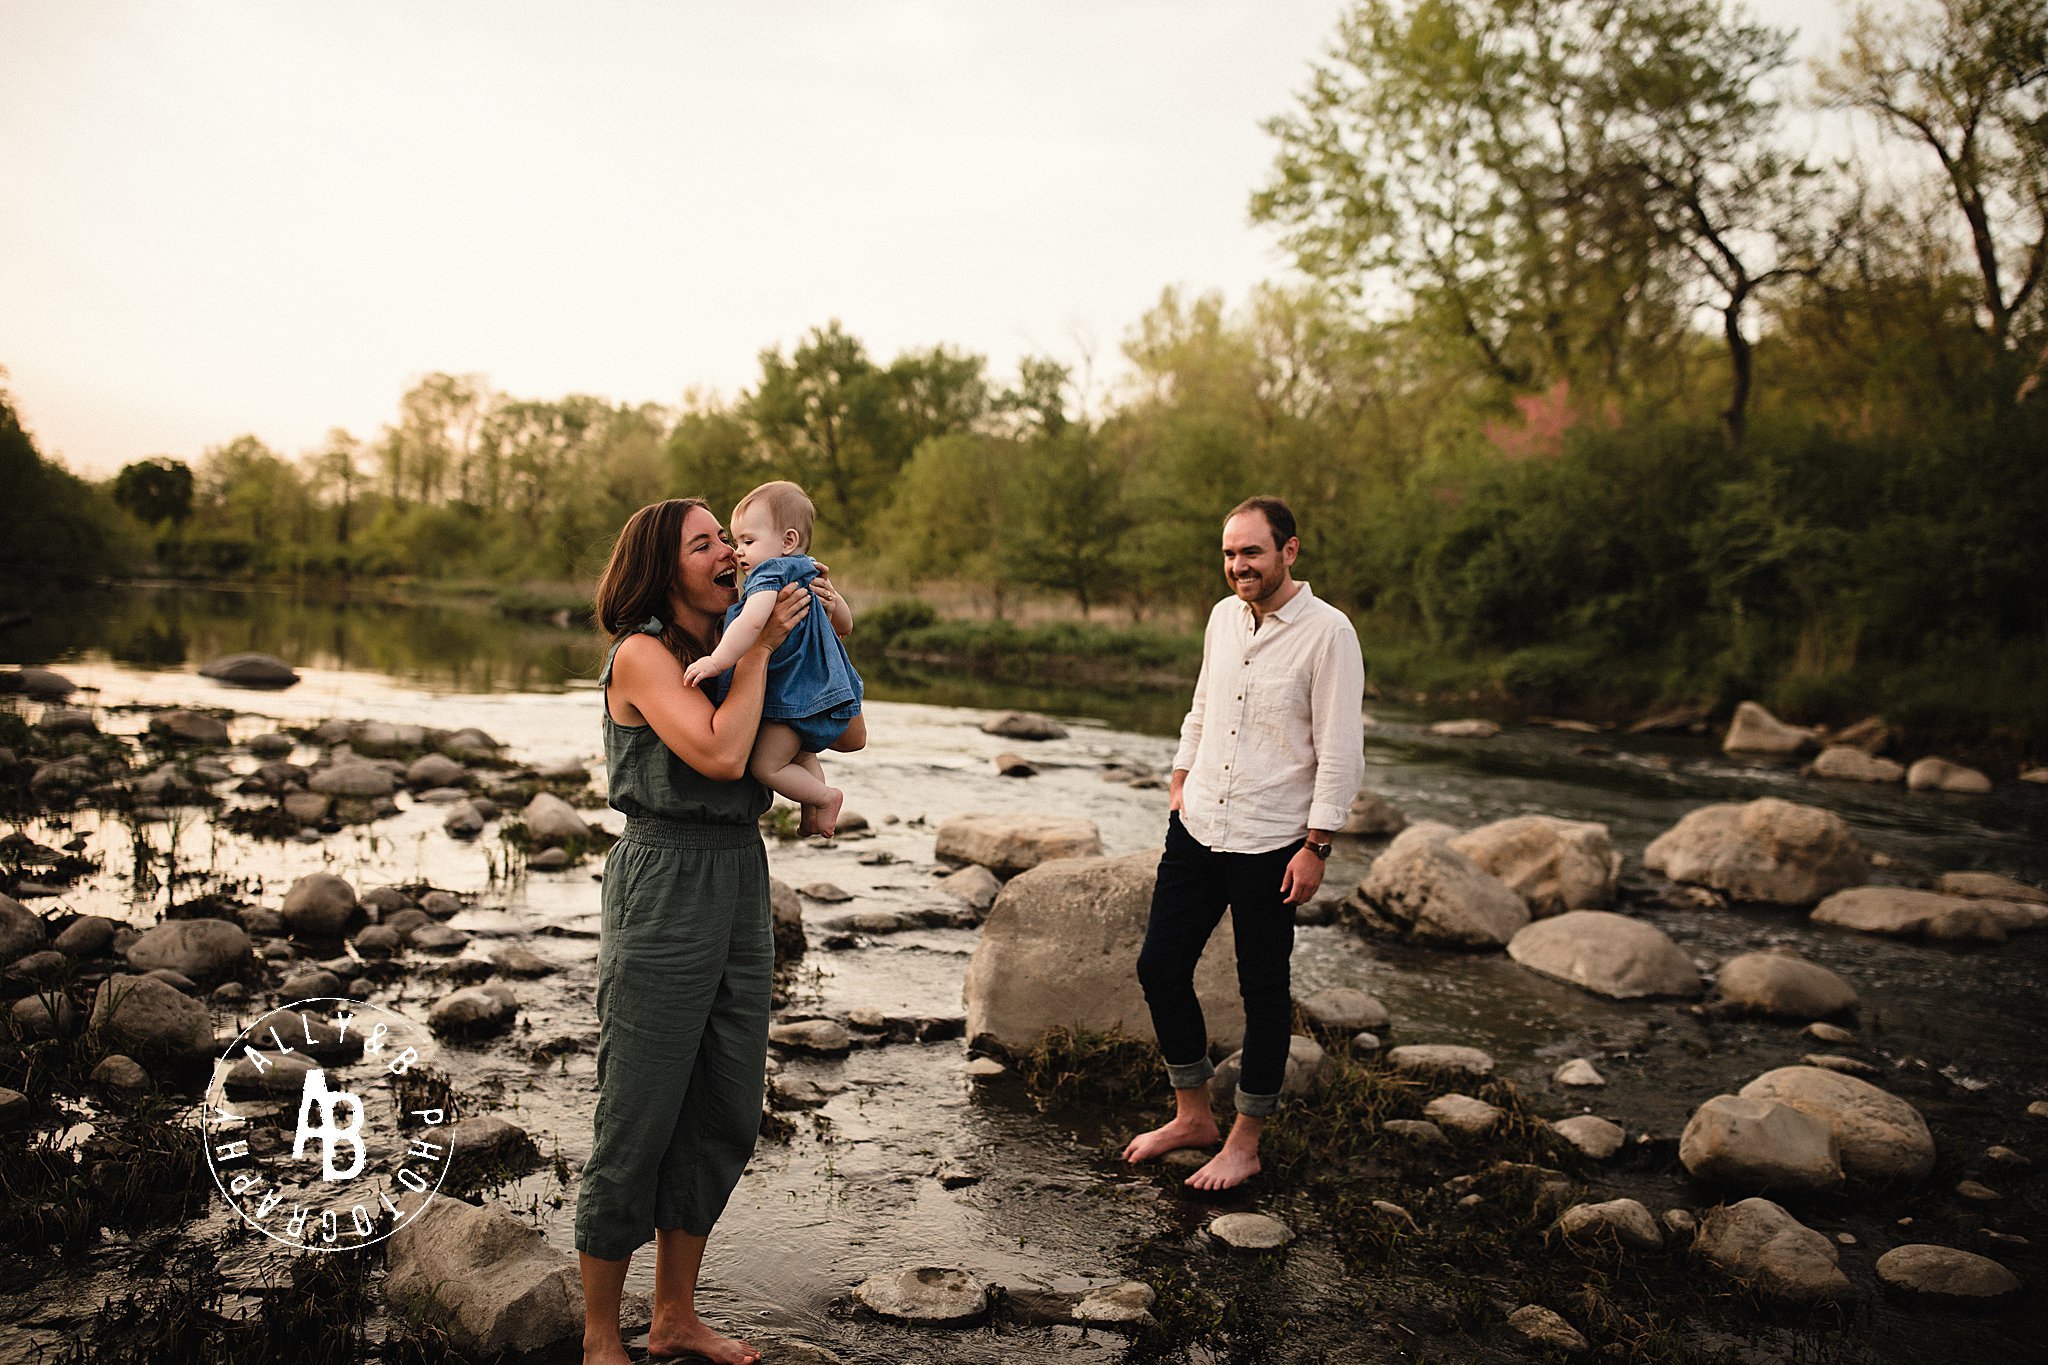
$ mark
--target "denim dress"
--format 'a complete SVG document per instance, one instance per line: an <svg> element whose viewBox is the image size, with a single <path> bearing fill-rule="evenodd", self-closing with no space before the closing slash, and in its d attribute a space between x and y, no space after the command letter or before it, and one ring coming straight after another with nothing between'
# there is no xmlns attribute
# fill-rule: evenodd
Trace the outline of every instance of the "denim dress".
<svg viewBox="0 0 2048 1365"><path fill-rule="evenodd" d="M804 752L823 752L843 734L851 720L861 714L864 686L825 611L813 609L770 657L762 719L790 726L798 734ZM808 585L818 574L817 562L807 555L779 556L755 566L746 576L741 601L728 610L724 621L728 628L749 598L760 592L778 592L789 583ZM732 676L730 670L719 678L716 699L721 700Z"/></svg>

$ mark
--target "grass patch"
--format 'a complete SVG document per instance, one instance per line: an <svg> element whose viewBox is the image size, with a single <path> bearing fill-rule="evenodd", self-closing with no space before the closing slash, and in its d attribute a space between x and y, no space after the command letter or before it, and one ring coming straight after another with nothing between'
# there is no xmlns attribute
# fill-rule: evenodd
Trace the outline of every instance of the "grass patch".
<svg viewBox="0 0 2048 1365"><path fill-rule="evenodd" d="M1059 1028L1050 1031L1033 1050L1015 1060L1021 1080L1041 1108L1085 1101L1120 1105L1154 1101L1171 1092L1156 1044L1117 1033L1103 1034Z"/></svg>

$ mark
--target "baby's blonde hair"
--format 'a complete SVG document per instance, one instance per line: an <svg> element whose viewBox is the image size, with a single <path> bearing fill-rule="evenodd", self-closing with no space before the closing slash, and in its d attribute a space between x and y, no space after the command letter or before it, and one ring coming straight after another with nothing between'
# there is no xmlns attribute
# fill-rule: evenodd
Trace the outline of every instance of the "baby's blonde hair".
<svg viewBox="0 0 2048 1365"><path fill-rule="evenodd" d="M815 517L815 506L799 485L785 480L777 480L758 486L743 497L735 507L732 514L734 522L750 507L758 503L765 506L778 531L793 530L799 535L798 551L807 553L810 547Z"/></svg>

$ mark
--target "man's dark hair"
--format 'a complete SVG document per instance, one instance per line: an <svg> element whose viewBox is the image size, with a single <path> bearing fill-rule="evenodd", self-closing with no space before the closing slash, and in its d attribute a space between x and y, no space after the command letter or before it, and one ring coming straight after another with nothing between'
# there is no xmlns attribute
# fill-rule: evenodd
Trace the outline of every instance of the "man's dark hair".
<svg viewBox="0 0 2048 1365"><path fill-rule="evenodd" d="M1298 534L1294 515L1287 503L1276 497L1262 495L1247 498L1231 510L1224 521L1243 513L1258 512L1265 517L1273 533L1276 550Z"/></svg>

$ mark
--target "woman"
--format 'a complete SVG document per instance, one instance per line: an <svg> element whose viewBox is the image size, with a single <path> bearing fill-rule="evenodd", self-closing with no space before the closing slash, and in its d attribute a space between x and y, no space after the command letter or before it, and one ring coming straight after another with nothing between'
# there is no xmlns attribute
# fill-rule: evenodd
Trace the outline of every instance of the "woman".
<svg viewBox="0 0 2048 1365"><path fill-rule="evenodd" d="M768 656L810 610L813 592L794 585L781 593L768 627L734 669L731 688L718 706L683 680L685 665L714 647L725 610L737 599L737 562L715 517L700 499L674 499L640 509L624 526L598 589L595 614L614 642L601 677L610 803L629 819L605 866L596 1005L600 1023L593 1145L579 1185L575 1230L586 1305L586 1365L625 1363L618 1311L631 1253L652 1238L657 1245L651 1356L697 1353L728 1365L750 1365L760 1353L713 1330L696 1315L694 1296L707 1238L753 1150L761 1112L773 957L766 854L757 823L772 797L745 772L761 716ZM830 605L833 589L822 577L814 591Z"/></svg>

